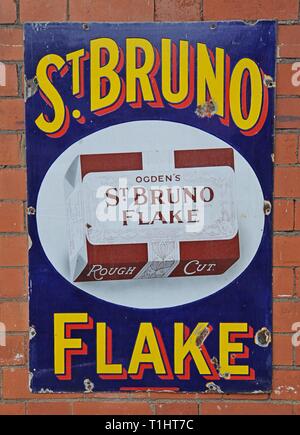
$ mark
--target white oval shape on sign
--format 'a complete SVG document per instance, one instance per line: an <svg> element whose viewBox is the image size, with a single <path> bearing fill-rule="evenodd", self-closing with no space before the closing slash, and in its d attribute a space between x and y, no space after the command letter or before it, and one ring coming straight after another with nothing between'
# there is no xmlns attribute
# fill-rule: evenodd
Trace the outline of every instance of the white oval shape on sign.
<svg viewBox="0 0 300 435"><path fill-rule="evenodd" d="M75 157L83 154L141 151L169 147L180 149L232 148L227 143L212 135L196 128L182 124L164 121L136 121L105 128L78 141L61 154L48 170L41 185L37 202L37 224L40 241L47 257L57 271L74 286L100 299L120 305L139 308L163 308L176 306L192 302L208 296L222 289L239 276L247 267L257 252L263 233L265 218L263 208L264 198L259 182L253 170L246 160L235 150L236 194L237 198L240 257L237 262L221 275L169 278L90 282L75 283L70 279L65 202L63 185L66 172Z"/></svg>

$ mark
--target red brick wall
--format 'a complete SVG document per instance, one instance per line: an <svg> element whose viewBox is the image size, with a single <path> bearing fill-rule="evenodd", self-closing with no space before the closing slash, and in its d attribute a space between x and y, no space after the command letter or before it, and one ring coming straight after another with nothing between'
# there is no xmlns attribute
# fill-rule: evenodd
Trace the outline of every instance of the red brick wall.
<svg viewBox="0 0 300 435"><path fill-rule="evenodd" d="M205 414L237 413L300 414L300 348L293 348L291 342L291 325L300 320L300 160L299 147L300 119L300 87L291 85L293 63L300 60L300 25L298 0L254 0L241 2L234 0L0 0L0 61L7 63L8 82L6 87L0 87L0 307L0 321L5 322L8 330L7 347L0 349L0 414L87 413L159 414L163 413L182 414L196 413ZM164 21L241 19L252 20L264 18L279 20L276 132L275 157L274 273L274 355L273 392L269 395L237 395L149 393L81 394L55 395L51 394L35 395L28 392L27 345L28 341L27 296L27 239L25 214L26 198L24 146L24 126L22 84L23 62L22 23L26 21L74 21L78 20L109 21Z"/></svg>

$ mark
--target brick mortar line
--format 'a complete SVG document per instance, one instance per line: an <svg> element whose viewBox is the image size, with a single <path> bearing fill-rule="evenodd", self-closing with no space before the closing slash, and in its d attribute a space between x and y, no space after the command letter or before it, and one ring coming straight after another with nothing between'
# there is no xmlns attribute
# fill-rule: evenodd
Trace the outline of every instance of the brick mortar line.
<svg viewBox="0 0 300 435"><path fill-rule="evenodd" d="M202 398L188 399L179 399L175 398L171 400L169 399L150 398L150 400L144 399L139 401L142 402L151 403L155 405L160 404L173 404L174 402L185 403L189 404L190 403L195 403L199 405L204 403L215 402L215 401L222 402L237 403L235 404L244 403L248 403L248 404L252 403L257 404L266 403L279 405L286 404L294 405L295 404L300 404L299 401L278 400L269 398L267 399L254 400L248 399L230 399L222 397L223 398L210 398L206 399ZM101 399L88 400L88 403L111 401L110 399L100 398ZM73 403L83 402L87 402L84 398L84 400L76 399L72 399ZM128 399L127 402L136 403L136 401ZM114 402L118 402L119 399L113 399ZM124 401L119 400L122 404Z"/></svg>
<svg viewBox="0 0 300 435"><path fill-rule="evenodd" d="M280 134L298 134L300 133L300 129L298 128L286 128L276 127L275 125L275 132L277 135Z"/></svg>
<svg viewBox="0 0 300 435"><path fill-rule="evenodd" d="M296 226L296 199L293 199L292 202L292 229L288 231L297 231ZM293 269L293 282L294 286L293 289L293 293L294 295L295 283L295 269Z"/></svg>
<svg viewBox="0 0 300 435"><path fill-rule="evenodd" d="M24 78L23 69L23 65L21 64L17 64L17 81L18 91L18 95L20 98L24 98L23 93L22 95L23 88L22 83ZM25 86L24 87L25 89Z"/></svg>
<svg viewBox="0 0 300 435"><path fill-rule="evenodd" d="M276 57L276 65L282 65L291 64L291 65L296 62L298 62L300 61L300 57L293 57L295 58L289 57ZM279 45L278 43L277 46Z"/></svg>
<svg viewBox="0 0 300 435"><path fill-rule="evenodd" d="M276 93L276 97L278 100L282 100L288 98L295 100L300 99L300 95L277 95ZM275 119L276 117L276 112L275 114ZM276 102L275 103L276 105ZM275 107L276 109L276 106Z"/></svg>
<svg viewBox="0 0 300 435"><path fill-rule="evenodd" d="M0 131L0 135L4 135L6 134L10 135L17 134L25 134L25 129L20 130L16 131L17 130L11 130L1 129Z"/></svg>
<svg viewBox="0 0 300 435"><path fill-rule="evenodd" d="M295 200L295 202L298 202L300 199L300 197L291 197L273 196L273 200ZM275 266L278 267L286 267L284 266ZM288 267L290 266L285 266Z"/></svg>
<svg viewBox="0 0 300 435"><path fill-rule="evenodd" d="M24 232L29 235L28 218L29 216L27 211L28 207L28 205L27 198L25 202L24 201L23 212L23 218L24 228Z"/></svg>
<svg viewBox="0 0 300 435"><path fill-rule="evenodd" d="M4 22L0 23L0 29L1 27L4 28L9 28L13 27L18 28L20 26L24 27L23 26L23 24L18 22L16 17L16 20L13 22L6 22L6 23Z"/></svg>
<svg viewBox="0 0 300 435"><path fill-rule="evenodd" d="M298 266L279 266L275 265L277 266L273 266L273 268L280 269L293 269L297 267Z"/></svg>
<svg viewBox="0 0 300 435"><path fill-rule="evenodd" d="M43 400L39 398L37 399L33 398L25 399L24 398L18 399L4 399L0 400L0 404L4 404L7 403L11 404L18 403L50 403L56 402L60 403L64 401L65 402L75 403L82 402L86 403L107 401L111 401L124 403L124 401L133 403L146 402L146 403L153 402L153 404L161 403L165 404L171 404L175 401L182 403L196 403L198 402L205 403L207 399L197 398L197 397L188 399L179 397L172 399L151 398L149 395L149 398L133 398L129 397L111 398L110 397L104 398L100 398L95 397L91 398L73 398L69 397L65 398L54 397L53 399L47 398ZM238 403L242 402L247 403L261 403L270 402L269 398L265 400L260 399L256 400L248 399L242 399L224 398L226 402ZM277 402L281 404L286 403L291 404L295 404L300 403L299 401L277 400L271 400L271 403ZM223 398L208 398L208 401L221 401ZM57 395L64 394L69 394L67 395L76 394L85 394L83 393L52 393ZM42 396L44 393L33 393ZM192 394L190 393L180 393L183 394ZM204 393L194 393L197 394L206 394ZM101 394L106 394L104 393L98 393ZM87 395L90 393L86 393Z"/></svg>
<svg viewBox="0 0 300 435"><path fill-rule="evenodd" d="M259 21L271 20L275 20L279 26L283 26L284 27L288 26L292 27L300 25L300 19L290 20L277 20L273 18L262 18L255 20L243 19L243 18L231 20L230 19L224 20L220 18L215 20L207 19L209 20L201 20L201 16L198 19L189 21L190 22L195 22L202 21L206 23L209 23L237 21L247 24L252 25ZM66 17L66 19L62 21L53 20L49 21L45 20L27 21L18 21L13 23L11 22L4 23L0 23L0 29L23 29L24 25L31 22L42 23L63 23L67 21L71 23L77 23L94 22L90 20L71 20ZM156 11L156 7L154 9L155 14L154 19L145 21L136 21L143 24L145 22L160 22L160 20L157 20ZM176 22L176 20L172 20L169 22ZM129 23L132 21L125 21L125 23ZM155 6L156 6L156 2L154 2Z"/></svg>
<svg viewBox="0 0 300 435"><path fill-rule="evenodd" d="M292 94L276 94L276 98L280 99L279 100L288 98L293 99L299 99L300 97L300 95L298 94L290 95Z"/></svg>
<svg viewBox="0 0 300 435"><path fill-rule="evenodd" d="M0 204L4 203L13 204L20 204L24 205L24 203L25 201L21 199L9 199L11 198L5 199L1 199L0 197Z"/></svg>
<svg viewBox="0 0 300 435"><path fill-rule="evenodd" d="M66 3L66 21L70 21L70 0L67 0Z"/></svg>
<svg viewBox="0 0 300 435"><path fill-rule="evenodd" d="M292 231L273 231L273 236L278 236L295 237L299 237L300 235L300 231L298 230L294 230ZM294 267L298 265L293 265L290 267Z"/></svg>
<svg viewBox="0 0 300 435"><path fill-rule="evenodd" d="M28 265L14 265L6 266L0 265L0 269L21 269L25 272L24 273L28 271Z"/></svg>
<svg viewBox="0 0 300 435"><path fill-rule="evenodd" d="M24 230L23 232L14 232L10 231L2 232L0 230L0 238L3 237L8 237L6 236L10 235L14 237L22 236L27 235L29 236L28 232ZM1 201L0 203L1 205Z"/></svg>
<svg viewBox="0 0 300 435"><path fill-rule="evenodd" d="M1 60L0 58L1 62L2 63L6 65L13 65L24 66L24 62L22 61L17 61L5 60Z"/></svg>
<svg viewBox="0 0 300 435"><path fill-rule="evenodd" d="M29 333L28 331L23 332L25 331L19 332L10 331L6 333L6 335L13 336L19 336L28 337ZM26 367L26 364L22 364L22 366Z"/></svg>
<svg viewBox="0 0 300 435"><path fill-rule="evenodd" d="M0 23L0 30L3 29L20 29L22 30L24 26L25 22L21 23L22 22L19 22L15 23Z"/></svg>
<svg viewBox="0 0 300 435"><path fill-rule="evenodd" d="M4 62L8 64L17 64L24 65L24 60L22 59L0 59L0 61L4 63ZM23 48L23 45L22 46Z"/></svg>
<svg viewBox="0 0 300 435"><path fill-rule="evenodd" d="M8 370L8 369L13 371L18 370L24 369L28 369L28 374L30 373L29 368L29 361L27 361L17 367L11 366L5 366L5 369ZM4 368L3 366L0 367ZM26 332L25 333L26 335ZM27 353L28 355L28 352Z"/></svg>
<svg viewBox="0 0 300 435"><path fill-rule="evenodd" d="M292 163L275 163L273 164L273 168L280 167L284 167L288 168L293 167L299 168L300 166L300 162L294 162Z"/></svg>
<svg viewBox="0 0 300 435"><path fill-rule="evenodd" d="M0 232L0 238L7 237L10 235L13 237L17 237L21 236L28 235L27 231L26 233L23 233L19 232L21 233L12 232L6 231L8 232L3 233L5 232Z"/></svg>
<svg viewBox="0 0 300 435"><path fill-rule="evenodd" d="M202 412L202 407L199 403L198 405L198 415L203 415Z"/></svg>
<svg viewBox="0 0 300 435"><path fill-rule="evenodd" d="M277 370L298 371L300 370L300 366L298 365L273 365L272 368L273 370Z"/></svg>
<svg viewBox="0 0 300 435"><path fill-rule="evenodd" d="M275 302L281 303L281 302L298 303L300 302L300 297L296 297L293 296L289 297L274 297L272 301ZM300 319L299 320L300 322Z"/></svg>
<svg viewBox="0 0 300 435"><path fill-rule="evenodd" d="M285 229L287 230L279 230L282 231L289 233L292 233L296 230L292 229L289 229L291 230Z"/></svg>
<svg viewBox="0 0 300 435"><path fill-rule="evenodd" d="M24 100L18 95L17 96L13 95L14 96L0 96L0 101L8 100L12 100L20 101Z"/></svg>
<svg viewBox="0 0 300 435"><path fill-rule="evenodd" d="M200 404L212 402L226 402L240 404L238 403L259 404L266 403L270 404L283 405L285 404L294 405L300 404L300 400L274 399L270 397L266 399L244 399L240 398L238 399L222 397L218 398L197 398L197 397L188 399L182 398L167 399L146 397L142 398L126 397L122 398L112 397L95 397L69 398L71 397L64 398L54 397L53 399L49 398L44 399L36 398L22 398L18 399L14 398L10 399L4 399L0 400L0 404L5 403L13 404L14 403L51 403L56 402L60 403L64 402L75 403L98 403L109 402L125 404L126 403L146 403L155 405L160 404L172 404L175 402L191 404L194 403ZM82 392L78 392L76 393L32 393L42 396L45 394L69 394L67 395L76 394L86 394ZM96 394L98 393L86 393L87 397L90 394ZM100 392L99 394L105 394L105 392ZM197 394L206 394L204 393L194 393ZM106 392L107 394L115 392ZM187 392L186 394L192 394ZM266 392L261 394L267 394Z"/></svg>
<svg viewBox="0 0 300 435"><path fill-rule="evenodd" d="M20 0L15 0L16 6L16 24L19 24L20 22Z"/></svg>
<svg viewBox="0 0 300 435"><path fill-rule="evenodd" d="M256 394L250 393L244 393L248 396L253 394L253 399L247 398L248 399L229 397L225 394L220 394L220 397L209 397L210 393L200 392L180 392L179 395L191 394L200 395L207 394L207 398L198 397L190 398L179 397L167 398L151 397L150 392L148 397L134 397L136 393L122 393L115 391L108 391L88 393L80 392L71 393L73 392L56 393L29 393L35 397L25 398L1 398L0 403L36 403L71 402L75 403L79 402L90 403L115 402L126 403L126 402L137 403L151 403L155 404L160 403L172 403L176 402L185 403L203 403L217 401L221 402L240 403L254 403L291 404L291 405L300 404L300 400L280 399L273 399L270 395L274 393L260 393ZM120 394L120 397L96 397L97 394L103 395L104 394ZM83 397L58 397L64 395L72 396L72 394L77 395L83 395ZM258 399L259 395L266 395L269 397L265 399ZM56 397L51 398L47 397L43 399L43 395L48 395L52 394ZM234 395L236 393L229 393L228 396ZM164 395L165 393L159 393L155 393ZM122 398L122 394L127 396ZM215 395L219 393L211 393ZM178 393L174 393L175 396Z"/></svg>
<svg viewBox="0 0 300 435"><path fill-rule="evenodd" d="M24 363L17 366L11 365L1 365L2 368L8 368L12 369L16 367L21 368L25 368L24 365L25 363L27 364L29 360L26 357L26 362L24 362ZM21 334L19 335L28 333L28 330L18 330L14 331L10 330L7 330L6 333L11 332L17 333L16 334L16 335ZM26 367L27 369L27 366Z"/></svg>
<svg viewBox="0 0 300 435"><path fill-rule="evenodd" d="M0 170L12 170L25 169L28 167L24 164L16 165L4 165L6 164L2 165L0 163ZM1 148L1 144L0 146ZM4 144L3 146L5 146ZM0 200L2 200L1 198Z"/></svg>
<svg viewBox="0 0 300 435"><path fill-rule="evenodd" d="M264 399L255 398L256 394L253 394L253 399L248 398L246 399L241 398L237 399L233 398L227 398L226 395L220 393L220 397L211 397L203 398L197 397L197 394L201 395L205 394L210 395L210 393L201 392L203 393L180 392L181 395L195 394L194 398L177 397L171 398L154 398L150 395L147 397L134 397L134 393L130 393L130 395L125 394L126 396L122 397L122 393L111 391L89 393L79 392L73 393L69 392L61 393L29 393L35 396L31 398L3 398L2 401L14 402L17 401L30 401L34 403L45 402L51 402L55 401L59 402L66 401L95 403L108 401L125 403L131 401L132 403L143 402L149 403L150 401L154 403L174 403L174 401L178 401L181 403L192 403L206 401L228 401L234 403L242 401L246 403L251 403L255 402L264 403L268 402L291 403L300 402L299 400L292 401L288 400L271 399L270 393L260 393L256 395L268 395L268 398ZM101 395L104 394L120 394L120 397L96 397L97 394ZM61 395L83 395L83 397L57 397ZM55 397L51 398L47 397L43 399L43 395L48 395L50 394L55 394ZM251 393L245 393L248 397ZM164 395L164 392L156 394L160 394ZM211 393L215 395L219 393Z"/></svg>
<svg viewBox="0 0 300 435"><path fill-rule="evenodd" d="M293 26L298 25L300 24L300 20L299 18L297 19L293 19L279 20L281 19L275 20L280 25L289 26L287 25ZM269 19L266 20L273 20L269 18ZM265 19L260 19L263 20Z"/></svg>
<svg viewBox="0 0 300 435"><path fill-rule="evenodd" d="M150 401L149 400L149 405L151 410L154 416L155 414L156 416L156 408L155 404L154 404ZM74 413L74 404L72 404L72 405L73 415Z"/></svg>
<svg viewBox="0 0 300 435"><path fill-rule="evenodd" d="M6 298L4 298L0 297L0 304L2 304L8 302L27 302L25 303L29 302L28 297L29 296L25 296L23 297Z"/></svg>
<svg viewBox="0 0 300 435"><path fill-rule="evenodd" d="M293 296L296 297L297 297L297 282L296 271L296 267L294 267L293 269L292 267L293 273ZM295 222L295 208L294 210L294 220ZM296 200L294 203L294 208L295 206ZM294 227L295 227L295 223L294 222Z"/></svg>
<svg viewBox="0 0 300 435"><path fill-rule="evenodd" d="M204 21L204 5L203 0L200 0L200 12L199 10L200 14L200 20L203 21Z"/></svg>
<svg viewBox="0 0 300 435"><path fill-rule="evenodd" d="M273 302L279 302L277 303L284 302L288 302L296 304L300 302L300 297L291 296L289 297L280 297L282 298L275 297L273 298ZM300 319L299 320L300 322Z"/></svg>
<svg viewBox="0 0 300 435"><path fill-rule="evenodd" d="M19 369L23 368L23 365L21 364L16 363L16 364L5 365L1 365L2 370L3 369L7 369L5 370L10 369ZM24 358L27 362L27 357L26 359L24 354Z"/></svg>
<svg viewBox="0 0 300 435"><path fill-rule="evenodd" d="M24 403L29 400L23 399L0 399L0 404L13 404Z"/></svg>
<svg viewBox="0 0 300 435"><path fill-rule="evenodd" d="M156 0L153 0L153 5L152 18L152 22L155 22L156 20ZM70 1L72 0L67 0Z"/></svg>

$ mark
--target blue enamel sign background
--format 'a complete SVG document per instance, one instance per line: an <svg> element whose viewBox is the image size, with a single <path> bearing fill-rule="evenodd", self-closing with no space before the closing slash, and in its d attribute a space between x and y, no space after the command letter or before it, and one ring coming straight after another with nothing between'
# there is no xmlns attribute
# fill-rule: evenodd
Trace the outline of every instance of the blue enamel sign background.
<svg viewBox="0 0 300 435"><path fill-rule="evenodd" d="M239 392L269 391L271 387L271 344L272 218L269 211L273 188L272 164L276 25L268 20L251 25L239 22L201 23L75 23L25 24L26 126L28 178L28 226L32 244L29 251L30 297L30 366L32 391L124 391L147 390ZM141 204L155 210L154 215L141 211ZM120 213L122 202L130 202Z"/></svg>

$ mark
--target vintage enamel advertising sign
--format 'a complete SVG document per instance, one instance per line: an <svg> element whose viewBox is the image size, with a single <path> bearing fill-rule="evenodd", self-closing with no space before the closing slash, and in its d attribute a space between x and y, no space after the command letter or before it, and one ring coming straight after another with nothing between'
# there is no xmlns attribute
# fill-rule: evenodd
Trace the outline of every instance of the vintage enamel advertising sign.
<svg viewBox="0 0 300 435"><path fill-rule="evenodd" d="M262 21L252 25L240 22L198 23L52 23L25 24L26 135L27 139L29 256L30 324L30 385L33 392L124 391L155 390L169 391L259 392L271 389L271 298L272 164L275 72L275 22Z"/></svg>

